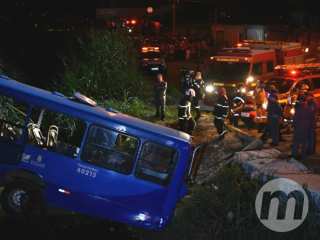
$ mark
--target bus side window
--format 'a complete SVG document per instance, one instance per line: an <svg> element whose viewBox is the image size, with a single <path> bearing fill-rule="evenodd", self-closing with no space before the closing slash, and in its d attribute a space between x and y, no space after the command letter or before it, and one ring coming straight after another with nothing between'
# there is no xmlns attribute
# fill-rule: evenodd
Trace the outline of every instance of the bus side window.
<svg viewBox="0 0 320 240"><path fill-rule="evenodd" d="M31 120L28 124L28 139L29 143L37 146L45 148L49 150L72 158L77 157L81 144L86 127L86 125L83 121L69 116L62 113L53 112L46 109L33 109L31 116Z"/></svg>
<svg viewBox="0 0 320 240"><path fill-rule="evenodd" d="M143 145L143 148L137 164L136 175L139 178L154 182L163 185L167 185L169 182L177 161L177 152L173 149L169 147L154 143L148 142Z"/></svg>
<svg viewBox="0 0 320 240"><path fill-rule="evenodd" d="M259 63L255 63L254 62L252 71L253 75L258 76L262 75L262 64L261 62Z"/></svg>
<svg viewBox="0 0 320 240"><path fill-rule="evenodd" d="M110 130L103 127L95 126L91 126L81 157L81 159L95 165L111 170L126 174L130 173L132 169L139 142L137 138Z"/></svg>
<svg viewBox="0 0 320 240"><path fill-rule="evenodd" d="M0 138L5 140L12 141L17 141L22 136L24 125L25 127L27 113L28 109L27 104L17 102L17 101L11 98L4 96L0 96Z"/></svg>

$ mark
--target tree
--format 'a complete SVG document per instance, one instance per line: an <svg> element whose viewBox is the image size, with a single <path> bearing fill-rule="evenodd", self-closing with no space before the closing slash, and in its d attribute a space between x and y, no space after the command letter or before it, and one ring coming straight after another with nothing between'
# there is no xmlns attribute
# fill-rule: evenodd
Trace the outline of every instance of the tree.
<svg viewBox="0 0 320 240"><path fill-rule="evenodd" d="M65 60L66 69L64 79L64 83L60 86L63 92L67 92L69 94L73 91L79 91L98 100L107 98L111 99L123 100L131 96L136 96L143 92L144 83L143 78L138 69L137 55L131 39L124 33L120 31L103 31L96 32L86 38L78 38L78 48L74 48L74 53L72 57Z"/></svg>

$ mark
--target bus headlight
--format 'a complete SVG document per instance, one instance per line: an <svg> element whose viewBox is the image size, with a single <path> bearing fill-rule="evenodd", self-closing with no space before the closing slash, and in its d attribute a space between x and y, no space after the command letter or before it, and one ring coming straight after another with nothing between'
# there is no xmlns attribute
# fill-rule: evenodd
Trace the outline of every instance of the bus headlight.
<svg viewBox="0 0 320 240"><path fill-rule="evenodd" d="M213 93L213 92L215 89L213 85L211 84L210 84L205 87L205 91L208 93Z"/></svg>

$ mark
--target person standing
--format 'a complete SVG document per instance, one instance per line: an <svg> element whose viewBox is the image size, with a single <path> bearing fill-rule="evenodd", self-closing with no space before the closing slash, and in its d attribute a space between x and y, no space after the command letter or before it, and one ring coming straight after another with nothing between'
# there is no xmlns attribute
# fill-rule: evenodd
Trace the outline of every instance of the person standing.
<svg viewBox="0 0 320 240"><path fill-rule="evenodd" d="M306 130L308 131L307 138L307 154L310 155L314 154L316 151L316 137L317 117L317 112L318 114L317 104L312 94L309 94L307 98L307 108L309 109L310 119L310 125L309 129Z"/></svg>
<svg viewBox="0 0 320 240"><path fill-rule="evenodd" d="M163 121L165 117L165 111L166 99L167 83L165 80L164 82L163 75L158 73L157 78L154 88L155 96L156 115L156 117L161 117L159 118Z"/></svg>
<svg viewBox="0 0 320 240"><path fill-rule="evenodd" d="M222 87L221 89L220 87L218 94L219 94L218 99L214 107L213 113L214 117L214 124L216 128L219 135L224 135L222 134L226 133L225 125L224 121L227 116L228 116L229 108L228 98L226 93L226 89Z"/></svg>
<svg viewBox="0 0 320 240"><path fill-rule="evenodd" d="M179 105L178 106L178 112L179 126L179 130L189 133L191 135L193 130L194 130L196 124L192 117L191 110L191 106L192 100L195 96L195 91L192 89L188 89L185 93L185 94L180 101Z"/></svg>
<svg viewBox="0 0 320 240"><path fill-rule="evenodd" d="M194 109L196 114L195 118L196 122L201 116L201 112L200 105L199 101L203 99L204 95L204 86L205 84L202 78L202 75L200 71L198 71L197 73L196 71L195 78L193 79L192 86L193 90L194 88L195 93L195 97L193 98L192 105Z"/></svg>
<svg viewBox="0 0 320 240"><path fill-rule="evenodd" d="M295 113L293 117L293 127L294 131L293 135L292 154L293 159L297 159L299 152L301 152L301 158L302 160L306 158L308 143L308 133L311 126L310 111L307 104L305 96L300 96L299 102L295 105Z"/></svg>
<svg viewBox="0 0 320 240"><path fill-rule="evenodd" d="M278 102L278 97L276 92L272 92L269 97L268 105L267 110L267 135L271 137L273 146L277 146L279 144L280 134L280 123L282 115L282 109L279 103Z"/></svg>
<svg viewBox="0 0 320 240"><path fill-rule="evenodd" d="M181 93L184 95L186 91L192 87L192 82L194 75L194 71L192 70L183 69L181 72L182 72L181 83Z"/></svg>
<svg viewBox="0 0 320 240"><path fill-rule="evenodd" d="M266 111L268 99L267 100L267 95L264 88L265 87L264 84L263 84L259 82L256 90L255 99L257 116L256 117L256 122L258 129L259 132L262 132L265 126L266 122Z"/></svg>

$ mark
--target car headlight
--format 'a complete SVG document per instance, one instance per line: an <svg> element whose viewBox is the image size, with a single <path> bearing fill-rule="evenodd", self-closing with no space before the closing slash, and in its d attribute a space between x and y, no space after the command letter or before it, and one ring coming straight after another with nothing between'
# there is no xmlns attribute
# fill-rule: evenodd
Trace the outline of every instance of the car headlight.
<svg viewBox="0 0 320 240"><path fill-rule="evenodd" d="M246 82L247 84L255 82L254 81L254 77L250 76L246 79Z"/></svg>
<svg viewBox="0 0 320 240"><path fill-rule="evenodd" d="M211 84L210 84L205 87L205 91L208 93L212 93L215 89L213 85Z"/></svg>
<svg viewBox="0 0 320 240"><path fill-rule="evenodd" d="M295 114L295 108L291 108L290 110L290 114L293 115Z"/></svg>
<svg viewBox="0 0 320 240"><path fill-rule="evenodd" d="M247 95L249 96L253 96L254 95L254 91L252 90L248 92Z"/></svg>
<svg viewBox="0 0 320 240"><path fill-rule="evenodd" d="M268 106L268 104L269 103L265 102L262 104L262 108L266 110Z"/></svg>
<svg viewBox="0 0 320 240"><path fill-rule="evenodd" d="M247 91L245 87L241 87L240 90L241 93L245 94Z"/></svg>

